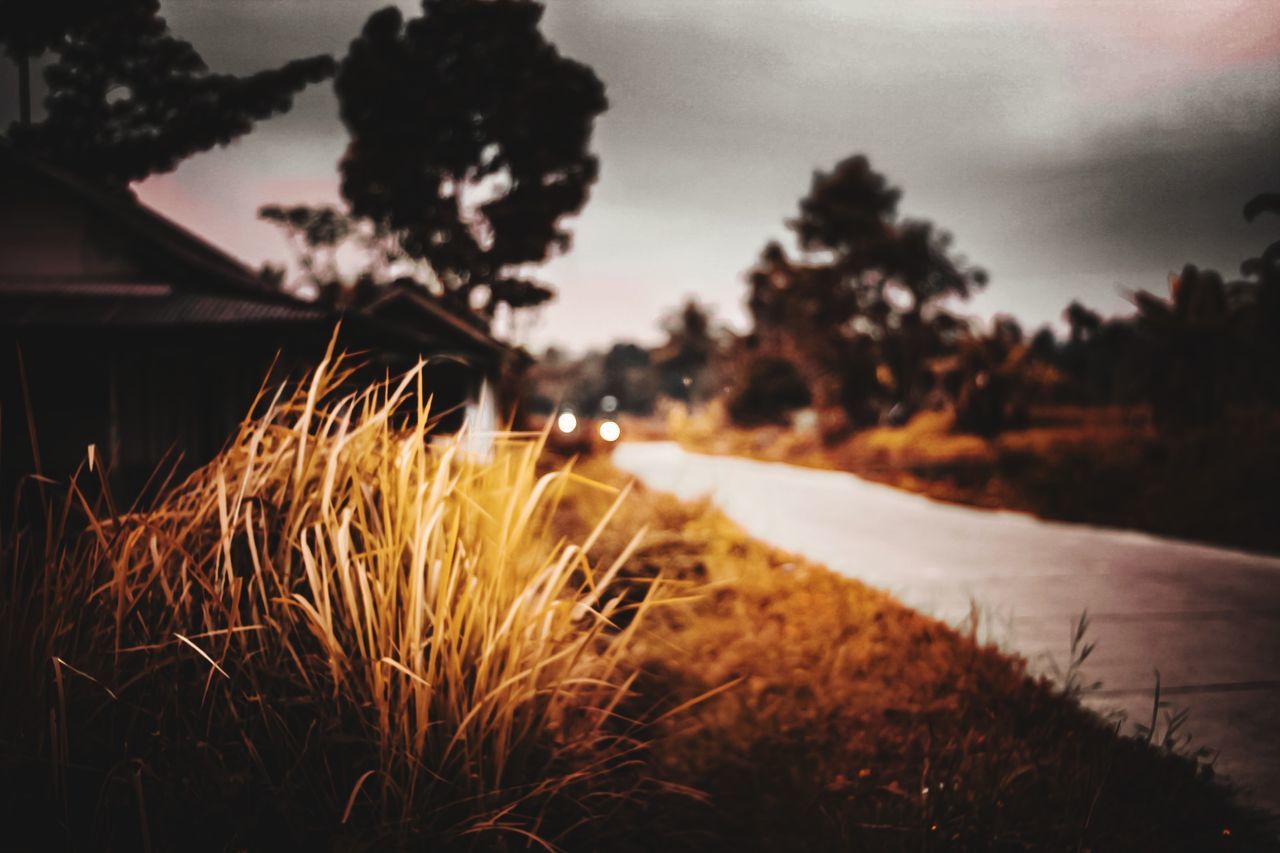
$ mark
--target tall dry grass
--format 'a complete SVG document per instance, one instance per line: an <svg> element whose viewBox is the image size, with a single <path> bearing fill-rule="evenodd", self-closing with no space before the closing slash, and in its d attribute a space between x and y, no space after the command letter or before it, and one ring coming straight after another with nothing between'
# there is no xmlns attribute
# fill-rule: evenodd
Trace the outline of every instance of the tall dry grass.
<svg viewBox="0 0 1280 853"><path fill-rule="evenodd" d="M485 443L435 435L423 366L398 379L351 392L352 367L328 358L297 390L263 398L218 458L142 512L117 513L73 480L62 504L49 510L43 532L6 535L0 601L0 666L5 667L6 775L30 781L26 802L49 804L69 836L116 837L147 846L202 830L230 845L349 832L364 845L411 840L491 845L495 834L517 844L554 845L594 824L644 782L639 766L643 722L619 714L636 676L626 654L657 598L616 581L636 541L604 565L591 552L623 493L581 542L559 540L551 519L569 484L608 490L565 469L540 474L541 435L505 433Z"/></svg>

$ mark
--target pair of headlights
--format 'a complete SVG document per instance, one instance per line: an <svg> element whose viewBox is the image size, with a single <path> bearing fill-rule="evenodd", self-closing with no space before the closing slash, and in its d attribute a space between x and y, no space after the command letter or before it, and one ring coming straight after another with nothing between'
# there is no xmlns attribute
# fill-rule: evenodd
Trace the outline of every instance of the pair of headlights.
<svg viewBox="0 0 1280 853"><path fill-rule="evenodd" d="M620 425L614 420L604 420L599 423L598 432L601 439L610 443L617 441L620 437ZM557 429L563 434L573 434L578 428L578 418L571 412L562 412L558 417L556 423Z"/></svg>

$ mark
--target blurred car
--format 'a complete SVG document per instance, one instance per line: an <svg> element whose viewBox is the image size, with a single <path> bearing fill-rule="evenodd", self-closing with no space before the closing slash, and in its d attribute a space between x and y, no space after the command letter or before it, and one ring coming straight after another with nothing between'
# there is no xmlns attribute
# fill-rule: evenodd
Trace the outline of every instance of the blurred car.
<svg viewBox="0 0 1280 853"><path fill-rule="evenodd" d="M621 437L621 427L617 420L610 415L596 416L566 408L540 416L535 415L530 418L532 426L536 429L547 429L547 422L551 420L546 447L552 451L563 455L588 454L603 450L617 442Z"/></svg>

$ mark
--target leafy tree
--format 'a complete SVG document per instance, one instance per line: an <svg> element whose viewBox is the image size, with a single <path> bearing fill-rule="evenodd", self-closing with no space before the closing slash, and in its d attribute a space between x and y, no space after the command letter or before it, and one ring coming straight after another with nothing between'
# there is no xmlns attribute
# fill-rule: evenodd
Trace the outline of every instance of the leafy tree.
<svg viewBox="0 0 1280 853"><path fill-rule="evenodd" d="M788 223L797 238L802 255L793 261L777 243L769 243L749 276L749 307L765 345L805 364L819 406L840 403L855 424L875 420L877 410L892 401L913 409L927 392L926 359L943 351L962 326L940 306L949 297L964 298L987 281L985 273L951 252L951 236L925 220L901 218L897 209L902 194L861 155L842 160L832 171L815 173L808 195L800 201L800 215Z"/></svg>
<svg viewBox="0 0 1280 853"><path fill-rule="evenodd" d="M64 168L107 184L124 185L152 174L170 171L188 156L229 142L251 130L255 122L290 109L293 95L308 85L332 75L336 66L329 56L315 56L244 77L211 73L192 44L173 36L159 12L159 0L119 0L95 3L55 2L42 12L40 3L22 4L33 11L7 19L0 35L10 55L27 60L44 50L52 50L57 59L44 72L49 86L44 120L31 125L26 118L9 132L17 143Z"/></svg>
<svg viewBox="0 0 1280 853"><path fill-rule="evenodd" d="M618 408L623 411L645 414L652 412L657 394L657 390L649 351L634 343L628 342L614 343L605 355L603 361L603 380L600 394L593 400L588 401L583 410L593 411L598 407L600 399L606 394L614 396L618 402Z"/></svg>
<svg viewBox="0 0 1280 853"><path fill-rule="evenodd" d="M18 74L19 120L22 126L29 126L31 122L30 61L41 55L62 40L70 29L82 27L95 4L93 0L43 0L39 2L25 2L14 0L6 4L0 18L0 45L17 66Z"/></svg>
<svg viewBox="0 0 1280 853"><path fill-rule="evenodd" d="M1231 377L1227 376L1231 359L1229 330L1233 322L1223 279L1217 272L1188 264L1170 283L1171 296L1167 301L1144 291L1135 294L1138 328L1143 334L1150 361L1146 392L1157 424L1168 429L1204 426L1216 419L1226 408Z"/></svg>
<svg viewBox="0 0 1280 853"><path fill-rule="evenodd" d="M712 332L710 313L693 299L689 299L681 308L668 317L664 325L668 341L655 352L654 360L661 392L674 400L692 402L697 398L705 384L705 374L716 352L717 344Z"/></svg>
<svg viewBox="0 0 1280 853"><path fill-rule="evenodd" d="M548 287L524 276L524 269L568 248L570 236L561 220L580 210L597 175L598 161L588 150L594 119L607 108L603 85L589 67L563 57L538 29L543 7L528 0L424 0L422 16L406 22L397 8L387 8L371 16L342 63L335 82L342 117L352 139L341 165L342 192L354 217L373 223L376 233L391 235L405 257L429 265L447 301L463 309L478 303L481 314L491 315L500 302L518 308L540 304L552 295Z"/></svg>
<svg viewBox="0 0 1280 853"><path fill-rule="evenodd" d="M1067 322L1070 330L1070 341L1075 344L1086 342L1095 335L1102 327L1103 323L1101 315L1077 301L1073 301L1064 311L1063 315Z"/></svg>
<svg viewBox="0 0 1280 853"><path fill-rule="evenodd" d="M1242 344L1247 350L1242 368L1254 375L1253 383L1263 398L1273 403L1280 403L1280 240L1273 241L1257 256L1244 261L1239 268L1246 281L1240 283L1247 294L1249 310L1242 329ZM1266 212L1280 218L1280 193L1263 193L1250 200L1243 209L1246 220L1252 222Z"/></svg>
<svg viewBox="0 0 1280 853"><path fill-rule="evenodd" d="M789 413L810 404L812 397L804 378L793 362L777 356L762 355L751 359L747 364L744 380L729 397L727 408L730 416L736 423L746 426L765 424L785 424Z"/></svg>

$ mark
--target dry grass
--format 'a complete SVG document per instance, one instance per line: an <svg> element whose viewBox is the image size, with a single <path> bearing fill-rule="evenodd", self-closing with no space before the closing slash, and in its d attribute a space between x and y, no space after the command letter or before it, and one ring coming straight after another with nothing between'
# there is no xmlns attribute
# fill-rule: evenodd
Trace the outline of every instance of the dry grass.
<svg viewBox="0 0 1280 853"><path fill-rule="evenodd" d="M1240 808L1202 764L1118 733L1059 686L1028 676L1025 663L979 641L977 620L951 627L906 608L888 595L753 541L706 503L689 504L640 489L620 512L622 530L646 523L654 532L627 569L644 576L658 568L702 582L705 595L657 613L654 630L638 636L633 651L644 664L638 692L673 706L731 684L670 725L650 752L655 774L705 791L707 799L678 801L643 813L639 819L671 849L760 850L1231 850L1278 849L1262 818ZM593 478L618 481L602 462L588 466Z"/></svg>
<svg viewBox="0 0 1280 853"><path fill-rule="evenodd" d="M629 488L605 462L549 469L536 434L434 440L419 370L400 382L348 394L342 366L325 366L295 394L264 400L218 459L142 512L119 512L80 479L33 531L5 535L0 592L0 775L9 794L0 800L12 846L130 849L750 849L1258 849L1262 830L1195 764L1115 733L1016 661L976 642L976 625L959 631L910 611L886 595L750 541L710 507Z"/></svg>
<svg viewBox="0 0 1280 853"><path fill-rule="evenodd" d="M144 512L118 514L91 498L83 480L71 484L64 504L47 518L45 539L29 533L6 540L0 612L8 780L35 782L24 797L6 803L18 815L45 814L53 846L96 839L114 846L266 846L311 835L361 846L423 841L492 846L497 838L550 846L585 833L644 780L636 770L643 723L614 713L637 677L626 656L655 599L655 584L622 590L615 580L633 542L604 563L591 553L623 493L563 471L537 472L543 436L501 435L479 451L477 435L434 440L421 368L395 383L346 394L347 369L327 362L295 394L266 399L216 460ZM601 512L572 542L550 527L568 484L600 494Z"/></svg>
<svg viewBox="0 0 1280 853"><path fill-rule="evenodd" d="M680 424L671 434L685 446L702 452L734 454L815 467L850 471L866 478L947 501L983 507L1023 511L1047 518L1121 527L1251 549L1280 553L1280 529L1273 521L1277 504L1272 484L1280 473L1280 421L1274 412L1233 412L1212 428L1180 435L1160 435L1143 408L1085 407L1059 405L1034 408L1031 425L990 439L955 433L950 412L922 412L904 426L865 429L834 443L826 443L815 433L799 433L778 427L745 430L729 427L717 407L709 407L700 416Z"/></svg>

